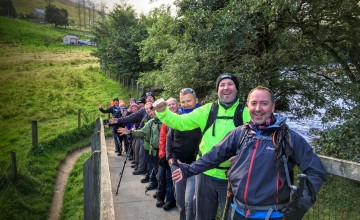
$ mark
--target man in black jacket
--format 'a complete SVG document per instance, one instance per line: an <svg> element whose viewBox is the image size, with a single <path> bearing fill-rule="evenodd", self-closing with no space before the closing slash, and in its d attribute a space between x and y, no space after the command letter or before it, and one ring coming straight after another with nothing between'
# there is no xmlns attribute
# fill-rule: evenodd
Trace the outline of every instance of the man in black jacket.
<svg viewBox="0 0 360 220"><path fill-rule="evenodd" d="M166 146L166 158L171 168L174 162L178 160L186 164L190 164L196 160L196 156L198 153L199 145L202 138L202 132L200 128L195 129L186 131L181 131L169 128L167 135ZM176 199L178 206L180 214L180 220L195 219L195 214L193 208L193 199L195 192L195 175L188 178L184 178L181 182L174 183L175 187L175 191ZM179 97L181 106L180 111L181 114L186 114L191 112L195 109L200 106L194 90L190 88L185 88L180 91L180 97Z"/></svg>
<svg viewBox="0 0 360 220"><path fill-rule="evenodd" d="M105 114L106 113L111 113L113 118L114 116L115 118L115 114L116 116L120 110L119 104L119 100L118 98L114 98L113 101L114 105L111 106L107 109L103 109L102 104L100 103L98 103L98 107L101 112ZM121 146L122 146L118 135L116 131L117 127L113 126L115 127L112 127L112 134L114 138L115 148L115 153L118 153L118 155L121 155L121 150L122 152Z"/></svg>

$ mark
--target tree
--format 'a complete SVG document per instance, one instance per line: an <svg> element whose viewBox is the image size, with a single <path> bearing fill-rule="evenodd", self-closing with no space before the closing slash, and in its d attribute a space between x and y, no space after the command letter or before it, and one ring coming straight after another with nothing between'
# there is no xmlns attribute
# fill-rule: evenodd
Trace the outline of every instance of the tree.
<svg viewBox="0 0 360 220"><path fill-rule="evenodd" d="M178 16L173 17L163 9L154 10L147 19L147 36L143 34L143 40L125 43L129 33L134 32L122 26L128 20L119 14L127 13L118 11L110 16L110 24L101 31L107 32L109 37L102 37L102 48L110 47L104 53L124 54L132 48L140 49L139 53L131 53L133 60L122 56L121 62L116 59L106 59L106 66L114 72L119 71L120 66L125 70L134 64L134 60L140 58L142 62L151 62L154 66L142 72L139 79L144 85L161 87L165 96L175 95L182 87L191 87L195 89L199 98L215 97L214 84L219 73L229 72L238 76L240 83L240 98L244 100L250 89L258 85L268 86L274 91L277 98L276 105L278 111L289 111L299 117L313 116L321 113L318 109L325 109L324 121L345 121L338 127L320 133L322 139L329 134L332 138L322 143L322 149L331 148L330 142L341 143L347 136L356 147L360 141L360 135L351 135L340 131L354 130L354 134L360 133L360 126L352 126L360 123L360 44L360 8L357 0L296 0L292 1L250 0L237 1L229 0L176 0ZM137 26L141 23L133 23L131 30L142 30Z"/></svg>
<svg viewBox="0 0 360 220"><path fill-rule="evenodd" d="M107 8L106 3L102 2L98 5L99 7L99 8L98 12L101 18L101 22L104 22Z"/></svg>
<svg viewBox="0 0 360 220"><path fill-rule="evenodd" d="M86 25L87 27L86 22L86 0L81 0L81 5L83 12L83 19L84 29L86 29Z"/></svg>
<svg viewBox="0 0 360 220"><path fill-rule="evenodd" d="M47 6L50 6L51 5L51 1L53 0L44 0Z"/></svg>
<svg viewBox="0 0 360 220"><path fill-rule="evenodd" d="M64 26L68 25L68 13L66 9L60 9L52 5L48 6L47 6L45 10L45 20L48 22L52 24L54 24L55 27L60 26Z"/></svg>
<svg viewBox="0 0 360 220"><path fill-rule="evenodd" d="M148 70L150 68L148 64L140 61L138 44L147 36L145 21L142 21L137 18L134 10L131 6L124 4L120 5L117 5L111 13L109 13L108 18L99 24L94 30L95 40L97 43L97 51L93 54L100 58L100 65L103 70L112 77L119 80L123 77L134 79L137 79L140 72Z"/></svg>
<svg viewBox="0 0 360 220"><path fill-rule="evenodd" d="M1 0L0 3L0 16L12 17L15 18L17 17L17 13L16 10L13 5L12 0Z"/></svg>
<svg viewBox="0 0 360 220"><path fill-rule="evenodd" d="M88 1L88 9L89 13L88 11L89 19L89 28L90 28L94 25L95 21L95 4L89 0Z"/></svg>
<svg viewBox="0 0 360 220"><path fill-rule="evenodd" d="M75 4L75 8L76 8L78 13L78 17L79 23L78 24L80 28L82 26L81 17L82 19L81 14L81 0L77 0Z"/></svg>

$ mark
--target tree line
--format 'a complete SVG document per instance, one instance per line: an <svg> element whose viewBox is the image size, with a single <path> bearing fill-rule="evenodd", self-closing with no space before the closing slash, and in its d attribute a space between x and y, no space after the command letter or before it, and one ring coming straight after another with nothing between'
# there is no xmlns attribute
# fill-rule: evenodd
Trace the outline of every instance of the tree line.
<svg viewBox="0 0 360 220"><path fill-rule="evenodd" d="M101 3L97 5L90 0L76 0L74 3L77 13L78 23L73 22L73 25L77 25L80 28L87 29L91 29L96 23L98 19L102 20L106 13L106 7L105 3ZM68 11L65 9L60 9L52 4L53 0L45 0L46 4L47 4L46 9L46 15L45 19L46 21L55 25L55 27L59 25L64 26L69 25L68 16Z"/></svg>
<svg viewBox="0 0 360 220"><path fill-rule="evenodd" d="M360 9L358 0L295 0L291 1L249 0L238 1L234 0L175 0L176 13L172 12L169 7L163 6L152 11L147 15L138 15L131 6L125 4L117 5L94 30L98 47L94 55L100 59L101 68L109 75L117 79L124 77L131 78L148 87L157 88L163 97L176 96L181 88L192 87L203 101L212 100L215 96L215 80L220 73L229 72L238 76L240 83L240 99L245 100L249 90L257 85L267 86L275 92L277 110L290 112L299 117L322 115L321 109L325 109L322 122L332 122L333 126L321 131L315 132L320 136L312 143L320 153L344 159L355 160L360 157L360 140L359 136L360 128L360 73L360 25Z"/></svg>
<svg viewBox="0 0 360 220"><path fill-rule="evenodd" d="M76 25L80 28L87 29L93 28L98 20L103 20L106 14L107 7L106 7L105 3L96 4L89 0L77 0L74 4L77 14L77 21L69 20L69 15L68 10L63 8L59 8L54 5L55 0L44 0L46 5L45 8L45 21L51 24L54 24L55 27L60 26ZM30 12L27 14L18 14L11 0L2 0L0 3L0 16L3 16L16 18L18 17L24 19L37 19L36 15L34 15Z"/></svg>

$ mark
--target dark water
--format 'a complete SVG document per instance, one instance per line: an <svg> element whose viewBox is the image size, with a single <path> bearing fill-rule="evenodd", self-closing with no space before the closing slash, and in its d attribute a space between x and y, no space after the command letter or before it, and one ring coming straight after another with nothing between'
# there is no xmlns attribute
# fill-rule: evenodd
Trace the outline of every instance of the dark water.
<svg viewBox="0 0 360 220"><path fill-rule="evenodd" d="M297 119L290 114L286 113L278 113L286 117L287 119L286 123L288 124L290 128L294 130L307 140L309 142L316 137L315 135L310 133L310 130L321 130L325 129L328 125L324 125L321 121L321 117L315 117L303 119Z"/></svg>

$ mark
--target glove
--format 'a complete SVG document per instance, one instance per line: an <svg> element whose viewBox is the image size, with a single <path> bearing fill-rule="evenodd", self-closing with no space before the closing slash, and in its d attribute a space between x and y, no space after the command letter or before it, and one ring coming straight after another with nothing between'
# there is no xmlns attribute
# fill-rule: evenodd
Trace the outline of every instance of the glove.
<svg viewBox="0 0 360 220"><path fill-rule="evenodd" d="M305 210L302 208L301 208L294 204L296 202L292 202L286 207L281 210L281 213L282 211L284 215L283 219L286 220L301 220L305 214L307 210Z"/></svg>
<svg viewBox="0 0 360 220"><path fill-rule="evenodd" d="M314 197L312 197L307 188L306 186L303 190L301 195L298 195L298 199L295 201L291 202L284 208L280 211L284 213L284 220L301 220L306 213L307 211L312 205L315 201L314 202Z"/></svg>

